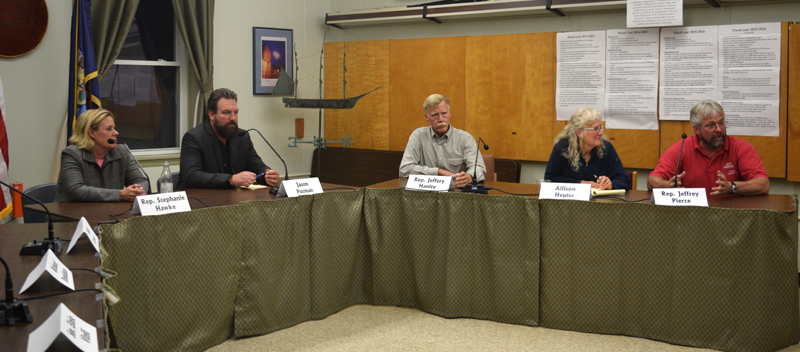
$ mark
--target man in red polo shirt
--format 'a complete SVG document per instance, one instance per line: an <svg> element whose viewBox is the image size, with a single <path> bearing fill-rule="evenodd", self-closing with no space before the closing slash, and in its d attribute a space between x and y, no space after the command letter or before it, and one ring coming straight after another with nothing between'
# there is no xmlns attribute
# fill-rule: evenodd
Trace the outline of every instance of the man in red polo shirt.
<svg viewBox="0 0 800 352"><path fill-rule="evenodd" d="M725 114L721 105L711 100L706 100L695 103L690 112L690 121L695 135L686 139L683 149L679 169L683 171L677 175L678 187L705 188L708 195L730 194L751 195L769 194L770 183L761 159L755 149L746 141L726 135ZM682 141L678 141L662 155L654 171L650 173L647 184L649 190L656 188L670 188L675 187L676 178L675 173Z"/></svg>

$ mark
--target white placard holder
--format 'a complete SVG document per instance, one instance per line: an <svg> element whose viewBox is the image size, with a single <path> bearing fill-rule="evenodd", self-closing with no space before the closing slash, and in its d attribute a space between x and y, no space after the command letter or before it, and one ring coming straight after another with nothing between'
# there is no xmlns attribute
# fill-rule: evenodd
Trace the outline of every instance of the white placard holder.
<svg viewBox="0 0 800 352"><path fill-rule="evenodd" d="M279 188L278 195L288 197L295 197L303 195L309 195L323 193L321 185L317 177L312 178L286 180L282 181Z"/></svg>
<svg viewBox="0 0 800 352"><path fill-rule="evenodd" d="M657 188L652 190L652 202L658 205L679 206L699 206L708 207L708 202L706 192L704 188Z"/></svg>
<svg viewBox="0 0 800 352"><path fill-rule="evenodd" d="M72 312L61 302L54 312L46 321L35 330L29 334L28 341L27 352L42 352L47 350L59 336L63 336L75 346L81 350L87 352L98 352L98 339L97 328L85 322Z"/></svg>
<svg viewBox="0 0 800 352"><path fill-rule="evenodd" d="M141 196L136 197L131 214L145 216L166 214L180 212L186 212L191 210L185 191L181 191L179 192L164 193Z"/></svg>
<svg viewBox="0 0 800 352"><path fill-rule="evenodd" d="M99 239L86 219L82 217L79 222L75 231L71 239L70 240L70 244L66 252L67 254L72 249L79 238L85 233L87 237L90 241L96 251L99 252Z"/></svg>
<svg viewBox="0 0 800 352"><path fill-rule="evenodd" d="M424 191L445 192L449 191L452 180L452 176L440 176L418 175L410 175L406 184L406 190Z"/></svg>
<svg viewBox="0 0 800 352"><path fill-rule="evenodd" d="M554 183L550 182L548 183L542 183L540 186L539 199L575 200L584 201L590 201L592 193L590 184L578 183Z"/></svg>
<svg viewBox="0 0 800 352"><path fill-rule="evenodd" d="M35 283L44 272L47 272L59 282L73 291L75 290L72 272L66 267L49 248L38 265L29 274L19 293L21 294L28 288Z"/></svg>

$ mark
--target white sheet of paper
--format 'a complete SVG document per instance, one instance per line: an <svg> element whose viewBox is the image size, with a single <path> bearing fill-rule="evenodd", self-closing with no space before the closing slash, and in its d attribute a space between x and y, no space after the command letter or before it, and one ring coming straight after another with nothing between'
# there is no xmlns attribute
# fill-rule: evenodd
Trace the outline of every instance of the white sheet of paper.
<svg viewBox="0 0 800 352"><path fill-rule="evenodd" d="M281 182L278 193L279 195L289 197L296 197L302 195L311 195L321 193L323 192L321 185L317 177L312 178L298 179L289 180L285 180Z"/></svg>
<svg viewBox="0 0 800 352"><path fill-rule="evenodd" d="M82 217L78 224L74 233L70 240L70 244L66 252L69 253L76 243L81 236L85 233L87 237L97 252L99 252L99 239L86 219Z"/></svg>
<svg viewBox="0 0 800 352"><path fill-rule="evenodd" d="M48 349L53 343L59 335L63 335L73 344L81 350L87 352L98 352L98 341L97 328L87 323L81 319L70 310L62 303L61 303L45 322L35 330L29 334L27 352L42 352Z"/></svg>
<svg viewBox="0 0 800 352"><path fill-rule="evenodd" d="M591 106L605 116L604 104L606 76L606 31L587 31L585 32L570 32L557 34L557 67L556 90L556 104L557 120L568 120L575 111L582 107Z"/></svg>
<svg viewBox="0 0 800 352"><path fill-rule="evenodd" d="M575 183L551 183L542 183L540 186L539 199L575 200L586 201L591 201L591 184Z"/></svg>
<svg viewBox="0 0 800 352"><path fill-rule="evenodd" d="M606 127L614 129L631 129L658 130L657 105L659 70L659 29L654 28L631 30L607 30L607 50L605 103L606 111Z"/></svg>
<svg viewBox="0 0 800 352"><path fill-rule="evenodd" d="M65 286L74 291L74 282L72 273L58 258L49 248L47 252L43 257L39 264L29 274L25 282L19 292L21 294L28 288L35 283L44 272L48 272L52 277Z"/></svg>
<svg viewBox="0 0 800 352"><path fill-rule="evenodd" d="M626 16L628 28L681 26L683 25L683 0L627 0L627 4L626 8L627 12Z"/></svg>
<svg viewBox="0 0 800 352"><path fill-rule="evenodd" d="M708 207L708 203L706 193L704 188L657 188L652 190L653 202L658 205L677 206L701 206Z"/></svg>
<svg viewBox="0 0 800 352"><path fill-rule="evenodd" d="M717 46L718 26L705 26L701 27L662 28L660 42L661 58L659 106L659 115L661 120L669 120L688 121L690 108L698 101L707 99L719 102L718 65L718 50Z"/></svg>
<svg viewBox="0 0 800 352"><path fill-rule="evenodd" d="M450 188L452 181L452 177L450 176L417 175L410 175L406 185L406 190L424 191L447 192Z"/></svg>

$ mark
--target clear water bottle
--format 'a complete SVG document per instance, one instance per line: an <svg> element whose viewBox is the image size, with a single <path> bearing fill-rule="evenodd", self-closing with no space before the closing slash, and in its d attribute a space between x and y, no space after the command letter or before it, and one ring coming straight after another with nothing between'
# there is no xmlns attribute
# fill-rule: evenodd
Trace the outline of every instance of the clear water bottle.
<svg viewBox="0 0 800 352"><path fill-rule="evenodd" d="M159 179L159 185L160 193L169 193L173 192L173 184L172 175L170 170L168 161L164 161L164 166L161 175Z"/></svg>

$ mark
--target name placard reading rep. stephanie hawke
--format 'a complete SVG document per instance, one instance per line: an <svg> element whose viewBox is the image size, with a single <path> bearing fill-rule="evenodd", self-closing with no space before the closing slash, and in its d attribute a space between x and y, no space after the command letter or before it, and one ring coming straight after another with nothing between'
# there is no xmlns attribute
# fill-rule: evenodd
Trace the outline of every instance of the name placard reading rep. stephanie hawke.
<svg viewBox="0 0 800 352"><path fill-rule="evenodd" d="M708 201L704 188L657 188L652 190L653 202L658 205L681 206L701 206L708 207Z"/></svg>
<svg viewBox="0 0 800 352"><path fill-rule="evenodd" d="M406 185L406 190L427 191L446 192L449 190L452 177L448 176L436 176L414 175L410 175Z"/></svg>
<svg viewBox="0 0 800 352"><path fill-rule="evenodd" d="M539 199L546 199L573 200L587 201L591 200L591 184L569 183L542 183L540 186L540 190Z"/></svg>
<svg viewBox="0 0 800 352"><path fill-rule="evenodd" d="M191 211L191 209L185 191L178 192L155 194L136 197L133 210L131 212L132 215L136 215L140 213L144 216L167 214L171 213Z"/></svg>

